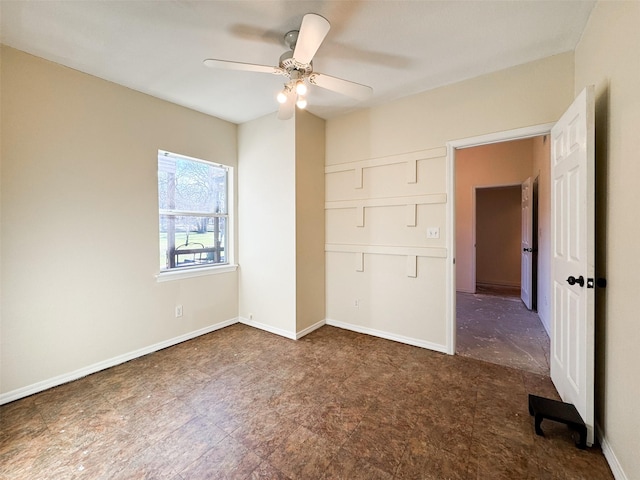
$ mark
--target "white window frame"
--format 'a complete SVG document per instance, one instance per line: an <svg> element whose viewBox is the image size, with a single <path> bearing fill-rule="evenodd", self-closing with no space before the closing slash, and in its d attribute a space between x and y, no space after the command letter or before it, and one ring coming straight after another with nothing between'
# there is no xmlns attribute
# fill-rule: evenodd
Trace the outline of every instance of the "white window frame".
<svg viewBox="0 0 640 480"><path fill-rule="evenodd" d="M176 216L189 216L212 217L217 216L226 219L226 240L225 251L227 262L223 264L214 264L183 267L168 269L161 269L158 265L159 271L156 275L157 282L162 282L187 278L218 274L236 271L238 266L235 263L234 248L235 240L234 234L235 230L235 209L234 200L235 196L234 189L235 182L234 175L234 167L220 163L192 157L163 150L158 150L158 156L163 155L177 157L188 160L224 168L227 172L227 214L202 214L197 212L193 212L174 210L158 209L158 225L157 232L161 231L159 223L160 215L170 213Z"/></svg>

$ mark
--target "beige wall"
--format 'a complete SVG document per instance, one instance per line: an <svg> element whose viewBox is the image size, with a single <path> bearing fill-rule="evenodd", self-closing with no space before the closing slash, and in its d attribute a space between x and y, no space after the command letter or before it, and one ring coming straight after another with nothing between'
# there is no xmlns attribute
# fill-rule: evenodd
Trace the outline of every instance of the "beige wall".
<svg viewBox="0 0 640 480"><path fill-rule="evenodd" d="M261 328L290 337L296 336L296 223L295 119L279 121L274 113L239 126L238 137L239 170L238 174L239 194L239 259L240 270L239 293L239 312L243 321Z"/></svg>
<svg viewBox="0 0 640 480"><path fill-rule="evenodd" d="M445 146L448 141L556 121L573 99L573 53L567 53L423 93L327 121L326 198L329 207L326 214L327 261L327 319L331 323L441 350L447 348L447 263L452 261L451 252L447 251L446 201L453 192L448 192ZM446 202L418 205L416 227L407 226L409 196L434 195L431 199ZM410 277L409 257L417 253L417 277ZM427 227L440 227L440 239L426 239ZM412 160L417 160L416 183L407 182ZM356 188L356 177L362 167L362 188ZM362 206L364 206L364 226L357 226ZM364 270L358 271L360 255L364 254Z"/></svg>
<svg viewBox="0 0 640 480"><path fill-rule="evenodd" d="M296 335L304 333L305 329L312 328L325 320L325 262L324 241L325 237L324 194L325 121L307 112L297 110L295 119L296 129L295 147L296 151L296 312Z"/></svg>
<svg viewBox="0 0 640 480"><path fill-rule="evenodd" d="M239 283L240 315L244 323L292 338L324 324L324 289L324 121L306 112L297 112L294 118L288 121L279 121L274 113L239 126L239 248L240 278Z"/></svg>
<svg viewBox="0 0 640 480"><path fill-rule="evenodd" d="M521 273L521 217L521 186L516 187L480 188L476 190L476 284L520 287Z"/></svg>
<svg viewBox="0 0 640 480"><path fill-rule="evenodd" d="M575 54L575 94L579 93L586 85L596 84L597 239L597 275L606 277L608 282L606 290L598 290L597 298L596 351L596 417L606 441L603 447L612 467L628 479L640 478L640 458L638 454L640 442L640 413L636 406L640 397L640 376L637 371L640 360L640 346L638 278L640 263L637 251L640 226L636 204L640 171L638 156L640 149L640 56L637 51L640 44L640 2L600 2L595 7Z"/></svg>
<svg viewBox="0 0 640 480"><path fill-rule="evenodd" d="M3 46L1 87L2 197L1 279L2 301L0 393L7 399L14 393L47 386L47 382L101 365L143 349L237 318L237 273L230 273L158 283L155 277L158 271L157 150L161 149L236 166L236 126ZM174 315L175 304L183 304L184 317L177 319Z"/></svg>
<svg viewBox="0 0 640 480"><path fill-rule="evenodd" d="M532 175L533 167L533 156L532 139L516 140L457 150L456 157L456 290L463 292L474 293L476 286L474 280L475 254L474 247L475 241L474 220L475 210L475 189L479 187L518 185Z"/></svg>
<svg viewBox="0 0 640 480"><path fill-rule="evenodd" d="M424 149L444 146L447 141L556 121L569 104L573 94L573 54L569 52L411 96L373 108L359 111L327 121L327 165L416 151Z"/></svg>

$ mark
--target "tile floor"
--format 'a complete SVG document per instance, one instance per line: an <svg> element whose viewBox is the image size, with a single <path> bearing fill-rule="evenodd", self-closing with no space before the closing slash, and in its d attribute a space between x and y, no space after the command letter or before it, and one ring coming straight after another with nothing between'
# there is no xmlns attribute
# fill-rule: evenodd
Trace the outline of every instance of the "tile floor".
<svg viewBox="0 0 640 480"><path fill-rule="evenodd" d="M497 294L489 289L480 294L457 293L457 337L456 351L460 355L544 375L549 375L550 340L536 312L528 311L519 297L519 291L514 295Z"/></svg>
<svg viewBox="0 0 640 480"><path fill-rule="evenodd" d="M238 324L47 391L0 407L0 478L5 479L259 479L584 479L613 479L600 449L577 450L566 427L543 421L546 437L536 437L527 409L527 392L550 396L556 395L548 377L458 356L447 355L326 326L296 342Z"/></svg>

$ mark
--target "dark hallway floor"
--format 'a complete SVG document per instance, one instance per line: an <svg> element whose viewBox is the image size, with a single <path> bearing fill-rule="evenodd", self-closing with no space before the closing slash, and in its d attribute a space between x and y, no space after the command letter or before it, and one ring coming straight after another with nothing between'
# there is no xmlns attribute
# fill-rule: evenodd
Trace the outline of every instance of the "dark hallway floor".
<svg viewBox="0 0 640 480"><path fill-rule="evenodd" d="M456 352L460 355L544 375L549 375L549 361L550 343L549 338L536 312L528 311L518 296L495 295L490 292L479 294L459 293L457 295L457 327Z"/></svg>
<svg viewBox="0 0 640 480"><path fill-rule="evenodd" d="M296 342L238 324L0 407L0 479L166 479L170 480L225 479L349 479L483 479L570 479L609 480L613 477L599 448L580 450L575 447L569 430L563 425L543 423L545 437L536 436L527 407L527 393L553 397L555 390L546 376L463 357L444 354L326 326Z"/></svg>

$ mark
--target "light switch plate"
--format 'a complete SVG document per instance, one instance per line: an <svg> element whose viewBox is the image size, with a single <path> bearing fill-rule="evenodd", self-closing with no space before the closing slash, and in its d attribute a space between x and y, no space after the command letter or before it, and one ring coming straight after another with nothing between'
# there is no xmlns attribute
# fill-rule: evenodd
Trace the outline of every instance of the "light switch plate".
<svg viewBox="0 0 640 480"><path fill-rule="evenodd" d="M439 227L429 227L427 230L427 238L430 239L438 239L440 236L440 231Z"/></svg>

